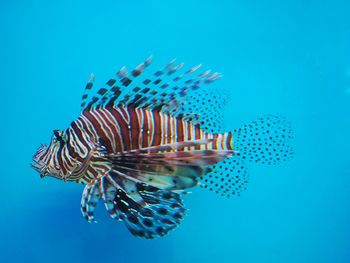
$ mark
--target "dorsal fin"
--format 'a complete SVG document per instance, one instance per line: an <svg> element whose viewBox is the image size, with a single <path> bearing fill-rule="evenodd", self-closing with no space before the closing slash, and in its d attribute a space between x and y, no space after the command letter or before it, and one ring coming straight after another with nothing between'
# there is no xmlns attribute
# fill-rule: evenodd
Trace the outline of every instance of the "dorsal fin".
<svg viewBox="0 0 350 263"><path fill-rule="evenodd" d="M111 105L118 105L127 106L132 105L136 107L162 111L175 115L179 109L181 102L183 102L189 91L199 89L201 84L207 84L212 82L222 76L218 73L210 74L209 69L197 75L193 75L201 66L200 64L185 71L180 72L184 65L184 63L176 64L174 60L170 61L166 66L150 75L145 75L144 78L140 78L145 69L151 64L152 58L151 56L129 73L124 66L111 79L106 82L106 87L100 88L94 96L88 101L82 101L82 110ZM85 90L90 90L92 86L89 81L89 88ZM83 95L84 99L88 96Z"/></svg>
<svg viewBox="0 0 350 263"><path fill-rule="evenodd" d="M95 79L94 74L91 73L88 81L85 87L84 92L82 96L81 106L81 110L83 110L86 106L89 94L92 89L94 80Z"/></svg>
<svg viewBox="0 0 350 263"><path fill-rule="evenodd" d="M182 102L179 109L177 109L177 115L184 115L183 119L191 122L199 124L201 128L207 132L212 133L222 133L224 130L223 123L224 123L223 119L224 108L226 103L225 94L221 92L217 89L203 89L196 91L192 92L187 96L186 101Z"/></svg>
<svg viewBox="0 0 350 263"><path fill-rule="evenodd" d="M117 105L126 107L131 106L137 108L143 108L162 112L195 124L200 124L202 129L212 133L218 133L223 132L223 109L224 101L219 90L212 87L208 88L206 84L212 83L222 75L207 69L200 72L201 64L188 69L184 69L184 63L177 63L174 59L160 69L151 74L144 73L147 67L149 67L152 61L152 57L150 57L130 72L124 66L110 79L106 83L105 87L99 89L95 95L89 100L84 101L84 106L81 111ZM88 83L89 87L89 91L93 85Z"/></svg>
<svg viewBox="0 0 350 263"><path fill-rule="evenodd" d="M114 104L115 101L117 101L123 90L128 90L131 92L129 87L132 82L139 76L144 72L145 68L151 64L152 60L152 56L149 56L144 62L140 64L132 70L130 75L125 65L110 79L106 82L106 86L99 89L94 96L90 99L88 103L84 102L84 106L82 103L82 111L96 107L102 106L108 104L106 103ZM84 93L83 100L87 98ZM90 90L92 85L87 89ZM87 88L89 84L88 82Z"/></svg>

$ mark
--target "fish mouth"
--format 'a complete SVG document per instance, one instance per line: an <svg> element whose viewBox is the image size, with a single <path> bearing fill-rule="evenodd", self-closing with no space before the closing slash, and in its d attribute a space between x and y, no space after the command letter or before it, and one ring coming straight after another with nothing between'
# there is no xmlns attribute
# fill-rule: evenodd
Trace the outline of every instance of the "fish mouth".
<svg viewBox="0 0 350 263"><path fill-rule="evenodd" d="M41 178L45 177L48 173L48 168L46 164L42 161L41 162L40 157L44 155L48 149L48 146L45 144L41 144L39 148L37 150L35 154L32 159L31 167L39 173Z"/></svg>
<svg viewBox="0 0 350 263"><path fill-rule="evenodd" d="M47 168L47 166L41 162L37 161L38 160L33 159L31 165L31 167L39 173L41 178L46 177L44 176L48 175Z"/></svg>
<svg viewBox="0 0 350 263"><path fill-rule="evenodd" d="M40 174L40 178L45 178L43 177L49 176L58 179L63 179L66 181L64 177L61 176L61 172L59 170L55 171L51 171L47 165L41 161L37 161L36 159L33 159L31 165L31 167L35 170Z"/></svg>
<svg viewBox="0 0 350 263"><path fill-rule="evenodd" d="M32 161L31 167L35 169L40 175L40 177L41 179L47 176L50 176L59 179L61 179L62 178L58 175L60 174L55 174L51 172L49 172L48 167L46 165L35 160Z"/></svg>

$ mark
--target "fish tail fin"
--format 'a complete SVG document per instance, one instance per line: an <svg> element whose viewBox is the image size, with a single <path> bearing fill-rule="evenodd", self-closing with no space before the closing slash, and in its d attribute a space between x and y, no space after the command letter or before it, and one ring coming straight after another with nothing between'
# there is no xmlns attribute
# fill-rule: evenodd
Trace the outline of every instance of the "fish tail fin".
<svg viewBox="0 0 350 263"><path fill-rule="evenodd" d="M292 137L292 131L290 123L284 118L280 116L267 115L249 123L234 131L233 142L236 153L244 160L251 162L266 164L271 165L277 164L290 159L294 156L294 151L290 144L290 141Z"/></svg>
<svg viewBox="0 0 350 263"><path fill-rule="evenodd" d="M211 171L205 176L201 178L201 187L211 190L223 196L229 197L233 195L240 195L241 192L246 189L249 177L247 170L247 163L252 162L271 165L277 164L290 159L295 155L290 143L292 136L292 130L288 121L279 116L268 115L249 123L240 128L233 131L232 136L228 132L224 139L219 141L228 148L232 147L234 153L231 157L227 158L211 167Z"/></svg>

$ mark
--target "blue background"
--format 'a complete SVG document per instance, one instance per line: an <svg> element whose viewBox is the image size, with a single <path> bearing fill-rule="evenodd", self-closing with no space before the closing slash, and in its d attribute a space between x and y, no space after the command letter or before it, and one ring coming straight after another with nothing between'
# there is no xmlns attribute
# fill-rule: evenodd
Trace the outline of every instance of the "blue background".
<svg viewBox="0 0 350 263"><path fill-rule="evenodd" d="M350 262L350 144L349 140L350 128L350 2L346 0L320 1L235 0L229 1L190 0L166 1L18 1L2 0L0 4L0 79L1 93L0 160L1 164L0 261L7 262L230 262ZM297 154L293 161L274 167L250 166L251 179L247 190L240 198L226 199L197 188L185 200L190 210L181 226L166 237L151 241L133 238L123 225L108 218L102 206L98 209L98 224L87 224L80 214L81 185L65 183L51 179L43 180L29 166L33 154L40 143L48 142L53 129L65 129L78 114L82 91L90 72L94 72L100 85L122 65L135 66L150 54L155 54L155 63L160 66L175 57L191 66L201 63L222 73L225 77L215 84L229 94L225 113L226 129L231 130L264 114L279 113L291 120L295 131L294 146Z"/></svg>

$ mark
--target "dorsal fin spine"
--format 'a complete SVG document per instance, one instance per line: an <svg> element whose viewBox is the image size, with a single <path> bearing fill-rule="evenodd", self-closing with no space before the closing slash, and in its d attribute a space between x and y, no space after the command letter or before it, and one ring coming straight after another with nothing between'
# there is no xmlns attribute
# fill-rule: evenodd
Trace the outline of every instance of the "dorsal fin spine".
<svg viewBox="0 0 350 263"><path fill-rule="evenodd" d="M82 109L90 109L99 106L101 107L118 105L125 106L132 105L137 108L145 108L151 110L158 110L176 116L181 109L185 98L190 90L195 90L199 89L201 84L208 84L218 79L221 75L217 72L210 74L211 70L207 70L202 73L191 76L201 67L201 63L181 73L177 73L183 68L184 63L176 64L176 60L170 61L166 66L152 74L152 77L146 77L137 84L133 84L133 80L139 77L151 63L153 57L150 57L137 66L129 73L126 67L122 67L106 84L107 88L105 87L100 88L96 94L86 106L86 103L82 104Z"/></svg>
<svg viewBox="0 0 350 263"><path fill-rule="evenodd" d="M93 73L91 73L88 81L85 87L84 92L82 97L81 108L83 110L86 104L89 93L92 89L95 77Z"/></svg>

